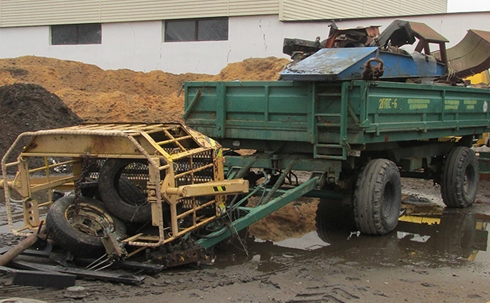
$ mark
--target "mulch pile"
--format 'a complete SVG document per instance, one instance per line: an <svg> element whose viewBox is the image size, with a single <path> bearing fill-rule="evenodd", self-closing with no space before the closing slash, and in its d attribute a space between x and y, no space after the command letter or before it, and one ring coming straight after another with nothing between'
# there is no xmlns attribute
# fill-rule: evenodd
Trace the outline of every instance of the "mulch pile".
<svg viewBox="0 0 490 303"><path fill-rule="evenodd" d="M64 127L79 124L83 120L77 116L59 97L40 86L35 84L18 83L0 87L0 128L2 131L0 138L0 155L4 155L13 142L20 133L31 131ZM8 160L12 162L21 150L26 141L22 144L18 144L12 155Z"/></svg>
<svg viewBox="0 0 490 303"><path fill-rule="evenodd" d="M79 62L32 56L8 59L0 59L0 126L1 131L0 142L0 158L21 132L55 128L79 124L83 121L91 123L134 122L157 123L161 122L180 121L183 111L183 94L177 95L184 81L267 80L278 79L278 74L289 61L273 57L265 58L253 58L227 65L218 75L192 74L173 74L162 71L138 72L125 69L117 70L104 70L96 66Z"/></svg>

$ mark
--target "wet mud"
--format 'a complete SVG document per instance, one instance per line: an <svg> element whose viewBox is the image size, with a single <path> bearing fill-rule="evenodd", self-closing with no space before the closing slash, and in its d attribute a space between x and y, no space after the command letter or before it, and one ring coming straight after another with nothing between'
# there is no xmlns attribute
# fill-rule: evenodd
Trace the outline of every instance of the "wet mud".
<svg viewBox="0 0 490 303"><path fill-rule="evenodd" d="M395 231L385 236L369 236L361 234L340 224L330 226L327 243L320 240L315 231L306 229L300 234L285 239L271 240L265 237L260 238L260 228L255 228L255 235L242 242L236 240L226 245L222 245L211 262L167 270L157 275L147 276L143 285L137 286L86 280L77 280L77 285L86 288L85 302L145 302L158 300L164 302L280 302L289 303L312 302L485 302L489 301L490 261L489 243L490 221L490 182L482 180L477 200L472 207L465 209L446 209L441 202L438 188L419 180L403 180L404 194L403 202L404 212ZM4 275L0 277L0 297L17 296L33 298L50 302L71 302L66 290L43 289L12 285L8 276ZM312 209L315 201L308 200L293 206L302 211L302 216L307 217L306 211ZM278 220L278 228L284 221Z"/></svg>

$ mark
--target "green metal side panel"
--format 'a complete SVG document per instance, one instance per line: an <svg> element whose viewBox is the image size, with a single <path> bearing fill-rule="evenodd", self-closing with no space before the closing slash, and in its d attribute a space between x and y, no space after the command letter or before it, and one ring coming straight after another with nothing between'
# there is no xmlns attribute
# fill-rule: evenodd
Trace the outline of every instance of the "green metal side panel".
<svg viewBox="0 0 490 303"><path fill-rule="evenodd" d="M345 151L353 144L365 144L392 141L403 141L476 134L490 131L490 119L488 107L490 100L490 90L473 88L388 82L361 81L331 83L278 81L226 82L190 82L185 84L185 123L199 131L218 140L223 139L278 141L297 143L309 143L316 158L327 157L332 150L340 149L333 154L345 159Z"/></svg>
<svg viewBox="0 0 490 303"><path fill-rule="evenodd" d="M490 100L490 90L461 87L384 82L368 83L363 81L355 83L349 94L349 99L360 119L360 128L363 133L362 138L356 138L362 143L367 143L387 141L399 141L434 138L445 136L459 136L485 132L489 131L490 123L488 107Z"/></svg>
<svg viewBox="0 0 490 303"><path fill-rule="evenodd" d="M258 139L262 140L271 138L275 140L298 141L312 142L312 137L308 133L308 122L311 109L309 105L313 97L312 90L315 86L299 83L274 81L274 82L207 82L186 83L185 88L186 92L185 105L185 120L188 125L216 139L225 138ZM192 100L199 92L200 96L198 101L188 110Z"/></svg>

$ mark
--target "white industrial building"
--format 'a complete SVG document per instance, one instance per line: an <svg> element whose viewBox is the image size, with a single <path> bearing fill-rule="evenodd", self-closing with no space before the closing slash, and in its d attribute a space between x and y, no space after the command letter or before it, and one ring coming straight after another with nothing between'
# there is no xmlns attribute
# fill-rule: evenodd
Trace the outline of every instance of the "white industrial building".
<svg viewBox="0 0 490 303"><path fill-rule="evenodd" d="M396 19L424 22L450 40L449 47L462 39L468 28L490 30L490 12L458 13L447 14L447 0L414 0L410 1L352 0L294 0L209 0L205 1L189 0L81 0L77 1L57 0L34 1L30 0L0 0L0 58L9 58L27 55L40 56L79 61L97 65L105 69L119 69L124 68L140 71L161 70L174 73L217 73L227 64L249 58L258 58L271 56L286 57L282 52L283 39L287 37L313 40L319 35L323 40L328 34L328 26L333 19L340 28L359 26L382 25L381 30Z"/></svg>

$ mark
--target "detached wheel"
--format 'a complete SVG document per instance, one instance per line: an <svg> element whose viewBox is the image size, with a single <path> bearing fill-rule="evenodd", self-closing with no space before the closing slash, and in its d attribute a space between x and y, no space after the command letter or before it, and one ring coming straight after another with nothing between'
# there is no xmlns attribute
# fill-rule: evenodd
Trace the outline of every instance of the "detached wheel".
<svg viewBox="0 0 490 303"><path fill-rule="evenodd" d="M467 147L459 147L453 148L447 157L445 162L442 176L441 191L443 201L449 208L463 208L472 205L476 198L479 178L478 161L474 151Z"/></svg>
<svg viewBox="0 0 490 303"><path fill-rule="evenodd" d="M100 255L104 253L105 249L101 241L101 238L106 230L115 233L121 237L126 234L126 227L122 222L110 214L101 202L87 197L80 197L78 206L74 206L75 196L65 196L56 201L49 210L46 219L46 227L51 238L60 246L65 250L70 252L77 256L86 257Z"/></svg>
<svg viewBox="0 0 490 303"><path fill-rule="evenodd" d="M399 171L395 163L386 159L375 159L368 163L358 178L353 198L354 214L356 224L358 228L362 233L374 235L384 235L394 230L398 222L399 213L401 206L401 184Z"/></svg>
<svg viewBox="0 0 490 303"><path fill-rule="evenodd" d="M140 223L151 220L151 205L148 203L145 191L148 175L148 167L145 161L130 159L108 159L103 165L100 171L98 183L99 193L102 201L109 211L122 220L128 222Z"/></svg>

